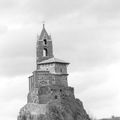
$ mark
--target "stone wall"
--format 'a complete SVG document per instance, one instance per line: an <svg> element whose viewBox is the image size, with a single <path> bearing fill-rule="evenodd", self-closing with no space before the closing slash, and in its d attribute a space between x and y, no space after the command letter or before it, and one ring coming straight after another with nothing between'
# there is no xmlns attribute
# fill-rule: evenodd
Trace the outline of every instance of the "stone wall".
<svg viewBox="0 0 120 120"><path fill-rule="evenodd" d="M64 99L64 97L68 96L74 98L74 89L72 87L68 87L58 86L54 85L56 86L41 86L40 88L36 88L28 93L28 95L27 100L28 98L28 103L34 103L45 104L52 100L59 99Z"/></svg>
<svg viewBox="0 0 120 120"><path fill-rule="evenodd" d="M38 71L34 71L32 76L29 77L29 91L33 90L34 88L38 88L42 86L53 85L66 86L67 88L68 84L67 79L67 74L52 74L48 72L50 71L42 71L36 70Z"/></svg>
<svg viewBox="0 0 120 120"><path fill-rule="evenodd" d="M56 85L66 86L67 88L68 84L67 79L67 75L61 75L57 74L59 75L56 74L55 76L54 74L55 78Z"/></svg>
<svg viewBox="0 0 120 120"><path fill-rule="evenodd" d="M65 74L67 74L67 65L66 64L58 63L49 63L47 64L38 64L37 67L38 70L49 71L51 73Z"/></svg>
<svg viewBox="0 0 120 120"><path fill-rule="evenodd" d="M54 100L57 99L55 100L60 99L64 99L65 96L70 96L68 97L74 98L74 92L73 88L69 87L54 86L44 86L40 88L39 89L38 93L39 99L39 104L45 104L50 101L53 100Z"/></svg>
<svg viewBox="0 0 120 120"><path fill-rule="evenodd" d="M66 64L56 63L55 66L55 73L63 74L67 74L67 65Z"/></svg>
<svg viewBox="0 0 120 120"><path fill-rule="evenodd" d="M49 63L51 64L42 64L38 65L37 69L39 70L48 71L51 73L55 73L55 64L53 63Z"/></svg>

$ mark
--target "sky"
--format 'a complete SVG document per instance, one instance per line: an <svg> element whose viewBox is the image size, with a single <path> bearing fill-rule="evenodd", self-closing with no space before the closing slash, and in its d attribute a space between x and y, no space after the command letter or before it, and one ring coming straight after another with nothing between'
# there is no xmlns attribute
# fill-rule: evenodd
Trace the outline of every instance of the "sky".
<svg viewBox="0 0 120 120"><path fill-rule="evenodd" d="M48 32L52 37L54 49L54 56L61 59L65 60L71 63L68 68L69 75L68 80L70 86L74 87L75 91L75 96L81 100L87 112L91 117L99 119L100 118L110 117L113 115L120 116L120 103L119 105L120 97L120 46L120 0L0 0L0 83L0 109L0 119L5 120L16 120L20 109L22 107L26 104L26 102L28 91L28 78L32 73L35 69L36 54L36 46L37 34L39 35L42 29L42 22L45 21L45 27Z"/></svg>

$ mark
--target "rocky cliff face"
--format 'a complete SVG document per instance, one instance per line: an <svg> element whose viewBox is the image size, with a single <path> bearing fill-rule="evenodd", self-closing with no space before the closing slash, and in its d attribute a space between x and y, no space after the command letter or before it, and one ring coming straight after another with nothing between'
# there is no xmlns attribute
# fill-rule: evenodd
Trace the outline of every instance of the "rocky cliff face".
<svg viewBox="0 0 120 120"><path fill-rule="evenodd" d="M18 118L18 120L90 120L90 119L83 106L82 102L78 99L72 98L73 97L64 96L64 98L60 99L53 100L48 102L47 104L43 104L29 103L24 106L20 111Z"/></svg>
<svg viewBox="0 0 120 120"><path fill-rule="evenodd" d="M55 101L49 102L49 104L47 106L47 112L46 112L50 119L47 120L89 120L89 117L85 110L84 110L82 102L78 99L75 99L67 97L62 100L60 101Z"/></svg>

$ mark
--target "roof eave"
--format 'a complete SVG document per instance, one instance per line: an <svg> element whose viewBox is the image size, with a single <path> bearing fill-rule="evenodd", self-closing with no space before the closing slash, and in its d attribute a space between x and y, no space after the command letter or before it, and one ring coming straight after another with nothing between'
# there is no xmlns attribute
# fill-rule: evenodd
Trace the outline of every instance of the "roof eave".
<svg viewBox="0 0 120 120"><path fill-rule="evenodd" d="M37 62L37 64L49 64L54 63L65 64L69 65L71 63L65 62L49 62L43 63L41 62Z"/></svg>

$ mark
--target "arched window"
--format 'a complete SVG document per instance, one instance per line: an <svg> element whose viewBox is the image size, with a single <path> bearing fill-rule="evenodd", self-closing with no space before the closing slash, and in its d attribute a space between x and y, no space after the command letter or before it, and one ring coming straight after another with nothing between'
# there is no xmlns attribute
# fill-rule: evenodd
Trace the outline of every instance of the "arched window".
<svg viewBox="0 0 120 120"><path fill-rule="evenodd" d="M46 48L44 48L43 51L43 55L44 57L47 56L48 52Z"/></svg>
<svg viewBox="0 0 120 120"><path fill-rule="evenodd" d="M48 44L47 43L47 40L45 38L43 41L44 45Z"/></svg>

